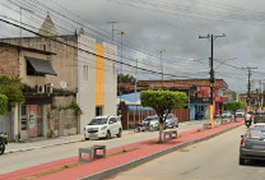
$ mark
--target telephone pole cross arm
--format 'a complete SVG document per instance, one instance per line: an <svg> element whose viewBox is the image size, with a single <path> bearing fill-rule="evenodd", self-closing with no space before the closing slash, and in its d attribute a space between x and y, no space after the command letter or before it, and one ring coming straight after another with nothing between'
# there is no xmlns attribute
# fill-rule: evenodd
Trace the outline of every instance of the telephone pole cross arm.
<svg viewBox="0 0 265 180"><path fill-rule="evenodd" d="M213 129L214 125L214 83L215 79L214 76L213 59L213 42L216 38L221 37L225 37L225 34L219 35L209 34L206 36L199 36L200 39L209 39L211 43L211 57L209 58L210 62L210 73L209 71L210 77L210 120L211 126Z"/></svg>

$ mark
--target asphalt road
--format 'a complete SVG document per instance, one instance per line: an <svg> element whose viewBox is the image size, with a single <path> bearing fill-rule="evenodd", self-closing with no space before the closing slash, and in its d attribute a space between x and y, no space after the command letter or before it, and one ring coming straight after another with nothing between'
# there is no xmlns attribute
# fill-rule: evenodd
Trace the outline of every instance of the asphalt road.
<svg viewBox="0 0 265 180"><path fill-rule="evenodd" d="M108 180L149 180L224 180L265 180L265 162L249 161L248 165L242 166L238 165L240 135L246 131L245 125L221 135L206 141L196 144L190 146L144 164L135 168L119 174L114 177L108 178Z"/></svg>
<svg viewBox="0 0 265 180"><path fill-rule="evenodd" d="M103 144L107 146L107 150L115 147L119 147L123 145L145 140L149 139L158 138L158 131L152 132L148 132L134 133L132 130L131 132L127 132L120 138L115 138L108 140L94 140L79 142L57 146L39 149L34 149L36 150L14 153L15 154L2 155L0 158L0 174L2 174L29 167L36 165L66 158L78 156L78 149L82 147L86 147L91 146L95 144ZM180 123L180 127L178 129L179 132L186 131L192 129L199 128L197 127L202 127L203 121L197 121L193 122L188 122Z"/></svg>

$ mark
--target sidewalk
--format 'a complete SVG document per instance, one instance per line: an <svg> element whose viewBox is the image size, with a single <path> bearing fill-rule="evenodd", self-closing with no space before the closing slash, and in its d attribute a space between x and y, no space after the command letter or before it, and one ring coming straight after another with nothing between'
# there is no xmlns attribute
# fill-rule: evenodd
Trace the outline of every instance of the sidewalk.
<svg viewBox="0 0 265 180"><path fill-rule="evenodd" d="M25 142L26 143L20 142L14 142L8 143L8 145L6 147L5 153L14 153L19 152L28 151L36 149L49 147L72 143L77 142L83 141L84 139L83 135L81 134L77 135L67 136L57 137L59 138L46 139L36 140ZM181 126L183 125L200 124L205 123L210 121L208 120L202 120L198 121L194 121L184 122L180 122ZM125 130L123 131L123 135L134 133L132 129L130 130Z"/></svg>
<svg viewBox="0 0 265 180"><path fill-rule="evenodd" d="M111 149L107 149L107 158L95 160L89 163L78 163L78 155L75 157L64 159L43 164L1 175L0 176L0 180L8 179L9 180L15 180L24 178L32 176L32 179L45 180L55 180L59 179L68 180L80 179L85 180L94 180L101 179L105 178L153 159L189 145L211 138L232 129L242 125L244 120L239 120L236 122L232 122L228 124L222 125L216 125L215 128L207 130L202 130L202 128L195 129L188 131L183 132L179 134L179 138L172 140L162 144L157 144L157 138L126 145L122 147L119 147ZM47 174L43 176L33 178L37 174L41 173ZM50 172L53 170L58 170L60 167L60 171L49 174L46 172ZM69 168L72 164L78 164L77 166ZM128 152L123 153L124 148Z"/></svg>
<svg viewBox="0 0 265 180"><path fill-rule="evenodd" d="M78 135L64 136L56 138L48 139L44 139L36 140L25 142L13 142L7 144L6 149L5 153L14 153L19 152L28 151L36 149L50 147L55 146L72 143L77 142L84 141L84 136L80 134ZM132 130L127 130L123 131L123 134L126 134L133 133Z"/></svg>

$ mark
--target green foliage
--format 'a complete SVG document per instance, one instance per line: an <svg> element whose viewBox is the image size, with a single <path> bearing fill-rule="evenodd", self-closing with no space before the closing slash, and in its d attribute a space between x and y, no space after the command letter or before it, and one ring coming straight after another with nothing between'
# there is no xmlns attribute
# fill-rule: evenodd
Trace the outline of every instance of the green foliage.
<svg viewBox="0 0 265 180"><path fill-rule="evenodd" d="M118 83L134 83L136 80L134 76L128 74L124 75L125 74L119 74L118 77Z"/></svg>
<svg viewBox="0 0 265 180"><path fill-rule="evenodd" d="M150 90L146 90L148 91L143 91L140 93L141 105L144 107L150 107L154 109L158 112L162 112L163 115L166 110L170 111L172 109L182 109L187 101L187 99L188 99L186 94L182 92L176 92L165 90L167 91L161 90L156 91Z"/></svg>
<svg viewBox="0 0 265 180"><path fill-rule="evenodd" d="M14 107L16 103L21 103L25 101L25 98L23 94L23 90L24 86L21 82L19 78L15 77L4 76L0 76L0 94L3 94L7 96L8 98L8 104L10 107Z"/></svg>
<svg viewBox="0 0 265 180"><path fill-rule="evenodd" d="M71 103L67 106L66 107L65 109L70 109L74 110L75 115L82 114L83 113L80 107L77 103L73 102Z"/></svg>
<svg viewBox="0 0 265 180"><path fill-rule="evenodd" d="M141 105L144 107L149 107L153 108L156 112L159 118L159 143L162 143L162 138L164 123L167 117L163 118L164 113L167 116L171 109L180 109L184 107L188 98L187 97L186 93L181 92L177 92L160 90L156 91L152 90L146 90L148 91L143 91L140 93Z"/></svg>
<svg viewBox="0 0 265 180"><path fill-rule="evenodd" d="M6 96L2 94L0 94L0 115L4 115L7 111L8 107L8 100L7 96Z"/></svg>
<svg viewBox="0 0 265 180"><path fill-rule="evenodd" d="M231 110L235 112L236 111L240 109L243 109L244 107L244 103L242 102L227 102L226 104L226 108L229 110Z"/></svg>

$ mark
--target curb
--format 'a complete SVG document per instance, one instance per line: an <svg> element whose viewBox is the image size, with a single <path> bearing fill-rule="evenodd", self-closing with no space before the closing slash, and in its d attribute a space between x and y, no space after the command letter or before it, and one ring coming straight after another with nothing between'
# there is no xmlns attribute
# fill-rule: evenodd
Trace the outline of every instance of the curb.
<svg viewBox="0 0 265 180"><path fill-rule="evenodd" d="M20 152L33 151L31 150L46 148L50 147L59 146L61 145L74 143L83 141L83 139L77 139L75 140L68 141L66 142L58 143L47 145L40 146L36 147L23 148L19 149L9 150L5 151L5 154L8 154Z"/></svg>
<svg viewBox="0 0 265 180"><path fill-rule="evenodd" d="M162 151L152 154L148 156L143 157L116 167L103 171L100 172L93 175L81 178L78 180L101 180L117 174L121 172L135 167L157 158L168 154L185 147L204 141L212 138L222 134L226 132L237 128L241 126L243 124L239 124L239 125L225 129L205 137L198 139L192 140L188 142L183 143Z"/></svg>

